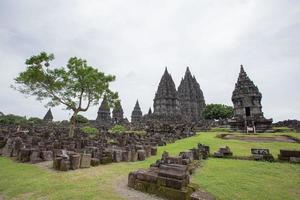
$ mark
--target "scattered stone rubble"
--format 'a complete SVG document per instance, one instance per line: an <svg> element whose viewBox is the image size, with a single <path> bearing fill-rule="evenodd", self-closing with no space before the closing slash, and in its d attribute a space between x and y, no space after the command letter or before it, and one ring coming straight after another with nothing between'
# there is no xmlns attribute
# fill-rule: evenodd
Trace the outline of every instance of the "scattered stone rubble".
<svg viewBox="0 0 300 200"><path fill-rule="evenodd" d="M226 148L220 148L218 152L214 152L214 157L219 158L223 158L232 157L233 155L233 154L228 146L224 147Z"/></svg>
<svg viewBox="0 0 300 200"><path fill-rule="evenodd" d="M202 158L207 158L209 151L209 147L199 144L197 148L194 148L184 152L180 152L179 156L172 157L166 152L162 153L162 158L155 163L151 165L149 169L138 170L133 172L129 173L128 180L128 186L135 189L140 191L158 195L165 198L175 200L185 200L189 199L198 200L202 199L202 196L198 186L190 183L190 176L195 170L199 165ZM207 199L215 199L210 195L206 194Z"/></svg>
<svg viewBox="0 0 300 200"><path fill-rule="evenodd" d="M81 132L79 128L76 131L74 138L69 138L68 133L68 127L63 125L59 125L52 123L45 123L44 125L23 127L19 128L15 126L0 126L0 154L7 157L15 157L18 161L35 163L45 161L54 160L54 168L65 171L69 169L78 168L82 168L82 164L78 167L74 167L74 163L72 159L80 159L79 163L82 163L82 158L91 157L90 163L83 166L87 167L114 162L132 162L145 160L146 158L157 154L157 146L162 146L182 138L193 136L195 133L190 131L191 129L180 126L172 126L157 128L162 132L154 132L150 131L143 134L137 134L133 132L129 133L116 134L104 132L92 138Z"/></svg>
<svg viewBox="0 0 300 200"><path fill-rule="evenodd" d="M253 159L259 161L268 161L272 162L274 161L274 157L273 156L270 152L269 149L265 149L251 148L251 152L252 156Z"/></svg>
<svg viewBox="0 0 300 200"><path fill-rule="evenodd" d="M287 161L293 163L300 163L300 151L298 150L280 150L280 154L278 155L278 159L281 161Z"/></svg>

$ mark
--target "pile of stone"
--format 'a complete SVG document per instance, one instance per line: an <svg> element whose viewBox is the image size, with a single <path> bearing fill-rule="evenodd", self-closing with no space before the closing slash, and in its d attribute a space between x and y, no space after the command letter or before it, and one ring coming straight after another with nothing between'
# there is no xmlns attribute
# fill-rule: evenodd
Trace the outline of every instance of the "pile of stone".
<svg viewBox="0 0 300 200"><path fill-rule="evenodd" d="M263 149L255 148L251 148L251 152L252 156L253 159L259 161L268 161L272 162L274 161L274 157L273 156L270 152L269 149Z"/></svg>
<svg viewBox="0 0 300 200"><path fill-rule="evenodd" d="M287 161L293 163L300 163L300 151L294 150L280 150L280 154L278 155L278 159L281 161Z"/></svg>
<svg viewBox="0 0 300 200"><path fill-rule="evenodd" d="M285 121L280 121L276 123L273 124L273 126L278 127L288 127L293 129L297 131L298 132L300 132L300 121L296 120L283 120Z"/></svg>
<svg viewBox="0 0 300 200"><path fill-rule="evenodd" d="M220 148L218 152L214 152L214 157L219 158L223 158L232 157L233 155L233 154L228 146L224 147L226 148Z"/></svg>
<svg viewBox="0 0 300 200"><path fill-rule="evenodd" d="M129 173L128 180L128 186L132 188L140 191L158 195L165 198L175 200L182 200L191 199L192 195L194 200L201 199L198 192L199 186L190 183L190 176L199 165L199 159L203 158L202 152L210 148L202 148L205 146L200 144L199 143L198 148L194 148L190 150L182 152L178 156L172 157L166 152L162 153L162 158L155 163L151 165L149 169L138 170L133 172ZM213 197L209 198L213 200ZM207 152L204 154L208 154Z"/></svg>

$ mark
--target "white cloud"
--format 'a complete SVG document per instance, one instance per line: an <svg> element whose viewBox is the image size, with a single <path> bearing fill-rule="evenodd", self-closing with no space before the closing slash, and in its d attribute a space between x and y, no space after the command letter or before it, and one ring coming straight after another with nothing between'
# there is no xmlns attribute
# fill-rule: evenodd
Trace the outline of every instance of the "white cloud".
<svg viewBox="0 0 300 200"><path fill-rule="evenodd" d="M143 112L146 113L153 102L154 95L165 66L167 66L177 86L185 71L186 66L190 66L191 71L195 75L203 90L207 103L222 103L231 104L231 95L239 70L239 65L244 64L246 70L263 94L263 109L267 117L272 117L276 120L291 118L300 118L299 101L300 94L296 92L300 81L297 76L300 72L299 44L300 2L295 0L283 1L250 1L246 0L234 1L200 1L192 0L188 1L170 0L161 1L131 0L127 1L115 0L99 1L93 0L87 1L44 1L30 0L26 1L8 0L2 0L0 4L0 79L1 86L0 103L0 110L6 113L12 113L42 117L46 111L42 104L37 103L34 98L26 99L21 95L9 88L14 78L24 67L24 62L26 58L43 50L55 53L56 57L55 64L59 66L64 65L70 56L78 56L87 59L90 64L106 72L117 76L117 80L111 86L119 92L126 115L129 119L136 100L139 99ZM69 116L67 111L56 108L53 113L57 119L63 119ZM96 118L97 107L93 107L86 115L90 118Z"/></svg>

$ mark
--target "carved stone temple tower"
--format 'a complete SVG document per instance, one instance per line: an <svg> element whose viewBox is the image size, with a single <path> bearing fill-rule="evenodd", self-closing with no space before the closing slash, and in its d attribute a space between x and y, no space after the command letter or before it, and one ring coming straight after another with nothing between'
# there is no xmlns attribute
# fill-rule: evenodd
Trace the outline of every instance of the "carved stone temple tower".
<svg viewBox="0 0 300 200"><path fill-rule="evenodd" d="M247 75L242 65L241 66L239 75L236 85L235 83L235 88L232 94L232 100L234 107L234 117L229 122L233 130L237 131L246 132L249 127L254 131L259 132L263 132L267 131L271 129L272 119L265 119L262 111L262 107L261 103L262 95L259 91L258 87L253 83Z"/></svg>
<svg viewBox="0 0 300 200"><path fill-rule="evenodd" d="M205 107L205 102L202 90L201 89L199 84L196 79L191 73L188 67L187 67L184 78L182 79L180 84L178 88L178 94L180 105L180 109L182 114L188 121L193 122L197 122L202 119L202 113Z"/></svg>
<svg viewBox="0 0 300 200"><path fill-rule="evenodd" d="M49 107L49 109L43 119L45 122L52 122L53 121L53 117L51 109Z"/></svg>
<svg viewBox="0 0 300 200"><path fill-rule="evenodd" d="M133 112L132 110L131 119L131 123L136 124L138 124L142 122L142 117L143 117L141 109L139 105L138 99L135 105Z"/></svg>
<svg viewBox="0 0 300 200"><path fill-rule="evenodd" d="M124 119L123 114L124 114L123 109L120 102L121 101L117 102L114 108L112 113L113 115L113 120L112 118L113 124L122 124L124 123Z"/></svg>
<svg viewBox="0 0 300 200"><path fill-rule="evenodd" d="M160 81L154 100L154 110L153 114L158 115L176 115L180 114L180 110L179 103L178 95L175 86L175 84L170 74L168 72L166 67L165 71Z"/></svg>
<svg viewBox="0 0 300 200"><path fill-rule="evenodd" d="M96 120L97 124L107 127L110 127L111 125L111 117L110 108L107 101L106 97L104 97L102 102L99 108L97 118Z"/></svg>

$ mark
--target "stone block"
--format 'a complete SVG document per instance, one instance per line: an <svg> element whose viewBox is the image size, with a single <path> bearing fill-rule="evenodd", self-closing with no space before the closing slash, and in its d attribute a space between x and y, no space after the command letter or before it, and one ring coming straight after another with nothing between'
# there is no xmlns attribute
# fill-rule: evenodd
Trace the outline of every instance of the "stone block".
<svg viewBox="0 0 300 200"><path fill-rule="evenodd" d="M30 160L31 149L29 149L23 148L25 149L21 149L18 156L18 160L21 162L29 162Z"/></svg>
<svg viewBox="0 0 300 200"><path fill-rule="evenodd" d="M116 162L121 162L122 160L122 151L120 150L114 150L113 153L113 161Z"/></svg>
<svg viewBox="0 0 300 200"><path fill-rule="evenodd" d="M55 157L53 161L53 168L56 170L60 170L61 163L62 159L62 157Z"/></svg>
<svg viewBox="0 0 300 200"><path fill-rule="evenodd" d="M145 150L139 150L137 151L138 155L138 160L141 161L145 160L146 158L146 154Z"/></svg>
<svg viewBox="0 0 300 200"><path fill-rule="evenodd" d="M135 187L135 183L137 178L137 172L130 172L128 176L128 187L134 188Z"/></svg>
<svg viewBox="0 0 300 200"><path fill-rule="evenodd" d="M81 159L81 155L79 154L71 154L70 157L70 169L75 170L80 168Z"/></svg>
<svg viewBox="0 0 300 200"><path fill-rule="evenodd" d="M80 168L89 168L91 164L91 154L82 154L81 157Z"/></svg>
<svg viewBox="0 0 300 200"><path fill-rule="evenodd" d="M170 165L160 165L159 169L158 176L164 177L177 179L181 180L189 178L188 177L188 173L187 168L188 170L187 166L183 165L180 165L172 164Z"/></svg>
<svg viewBox="0 0 300 200"><path fill-rule="evenodd" d="M91 161L91 166L96 166L100 165L100 160L97 158L92 158Z"/></svg>
<svg viewBox="0 0 300 200"><path fill-rule="evenodd" d="M254 154L257 155L266 155L270 154L270 153L269 149L254 148L251 148L251 152L254 156Z"/></svg>
<svg viewBox="0 0 300 200"><path fill-rule="evenodd" d="M43 161L41 157L41 152L37 150L33 150L32 152L31 150L30 158L30 162L33 163L37 163Z"/></svg>
<svg viewBox="0 0 300 200"><path fill-rule="evenodd" d="M157 173L155 170L147 169L149 170L138 170L136 174L136 178L140 180L145 181L151 183L156 183L157 181L158 174Z"/></svg>
<svg viewBox="0 0 300 200"><path fill-rule="evenodd" d="M146 157L150 157L151 155L151 147L152 146L148 145L146 146L145 147Z"/></svg>
<svg viewBox="0 0 300 200"><path fill-rule="evenodd" d="M157 155L157 147L151 147L151 155L153 156Z"/></svg>
<svg viewBox="0 0 300 200"><path fill-rule="evenodd" d="M60 171L68 171L70 168L70 161L65 159L62 159L60 163Z"/></svg>
<svg viewBox="0 0 300 200"><path fill-rule="evenodd" d="M131 161L131 152L129 151L122 151L122 161L127 162Z"/></svg>
<svg viewBox="0 0 300 200"><path fill-rule="evenodd" d="M112 163L112 158L108 156L104 156L100 158L100 163L103 164L107 164Z"/></svg>
<svg viewBox="0 0 300 200"><path fill-rule="evenodd" d="M157 181L158 185L167 187L175 189L180 190L188 184L187 180L182 180L171 178L164 177L158 176Z"/></svg>
<svg viewBox="0 0 300 200"><path fill-rule="evenodd" d="M136 162L138 159L138 154L135 150L131 150L131 162Z"/></svg>
<svg viewBox="0 0 300 200"><path fill-rule="evenodd" d="M53 160L53 152L51 151L42 151L41 156L44 161L49 161Z"/></svg>

